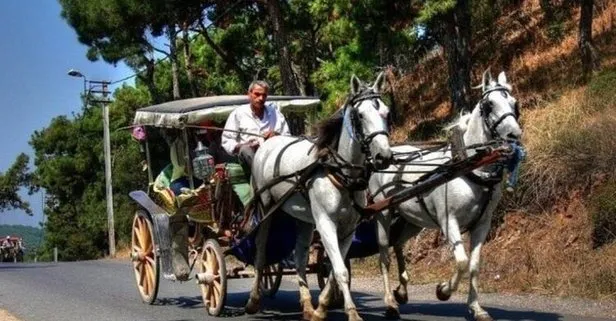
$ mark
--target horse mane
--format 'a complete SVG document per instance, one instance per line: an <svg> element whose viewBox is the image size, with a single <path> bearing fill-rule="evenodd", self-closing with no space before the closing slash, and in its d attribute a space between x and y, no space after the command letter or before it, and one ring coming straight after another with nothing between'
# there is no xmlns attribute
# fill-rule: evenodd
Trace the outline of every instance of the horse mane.
<svg viewBox="0 0 616 321"><path fill-rule="evenodd" d="M468 124L471 118L472 114L472 113L468 112L466 113L462 113L448 125L444 127L444 131L448 132L454 128L458 127L461 131L463 134L468 128Z"/></svg>
<svg viewBox="0 0 616 321"><path fill-rule="evenodd" d="M343 117L339 114L335 114L335 115L324 120L320 122L316 125L316 131L318 136L315 144L319 151L323 150L329 146L330 147L336 148L337 146L343 121Z"/></svg>

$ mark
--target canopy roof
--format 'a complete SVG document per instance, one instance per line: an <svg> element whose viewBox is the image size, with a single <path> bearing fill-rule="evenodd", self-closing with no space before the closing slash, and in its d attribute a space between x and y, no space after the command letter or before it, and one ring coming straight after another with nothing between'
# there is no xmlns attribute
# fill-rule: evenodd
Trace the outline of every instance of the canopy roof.
<svg viewBox="0 0 616 321"><path fill-rule="evenodd" d="M133 124L137 125L163 127L181 127L185 125L197 125L206 119L217 120L225 120L232 111L238 107L249 103L247 95L224 95L222 96L215 96L194 98L172 101L139 109L136 112ZM294 96L269 96L266 102L276 104L281 111L285 113L294 111L305 113L311 110L320 104L320 100L314 97Z"/></svg>

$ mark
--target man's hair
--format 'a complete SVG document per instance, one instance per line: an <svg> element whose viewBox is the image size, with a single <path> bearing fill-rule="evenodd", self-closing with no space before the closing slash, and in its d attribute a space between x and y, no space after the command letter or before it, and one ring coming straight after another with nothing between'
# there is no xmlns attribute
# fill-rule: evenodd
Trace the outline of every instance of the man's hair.
<svg viewBox="0 0 616 321"><path fill-rule="evenodd" d="M255 88L253 87L257 86L261 87L265 89L269 92L269 85L266 81L260 80L256 80L252 82L249 87L248 92L250 92Z"/></svg>

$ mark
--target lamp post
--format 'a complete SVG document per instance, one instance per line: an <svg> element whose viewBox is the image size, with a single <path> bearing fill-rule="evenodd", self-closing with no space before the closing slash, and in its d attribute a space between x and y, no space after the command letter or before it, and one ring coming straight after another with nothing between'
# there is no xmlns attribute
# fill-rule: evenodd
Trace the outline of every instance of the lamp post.
<svg viewBox="0 0 616 321"><path fill-rule="evenodd" d="M84 80L84 85L85 105L87 106L90 93L99 93L103 95L103 100L93 100L102 104L103 110L104 144L105 177L106 189L106 206L108 222L108 232L109 254L111 257L115 257L115 238L114 223L113 200L111 166L110 137L109 130L109 117L107 96L109 93L108 89L109 81L95 81L89 80L79 71L71 68L68 72L68 76L83 78ZM92 90L98 86L102 87L101 90Z"/></svg>

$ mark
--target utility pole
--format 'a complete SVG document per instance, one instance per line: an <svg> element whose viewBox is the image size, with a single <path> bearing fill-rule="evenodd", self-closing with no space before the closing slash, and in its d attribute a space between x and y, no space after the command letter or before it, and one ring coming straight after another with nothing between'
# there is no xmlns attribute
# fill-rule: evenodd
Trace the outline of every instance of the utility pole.
<svg viewBox="0 0 616 321"><path fill-rule="evenodd" d="M109 81L89 81L92 88L95 85L100 85L101 90L90 90L91 93L101 93L104 99L93 100L91 101L99 103L102 105L104 134L104 151L105 171L106 193L106 206L108 222L108 230L109 254L111 257L115 257L115 234L114 223L113 200L112 184L111 165L110 137L109 128L109 114L108 105L109 101L107 97L109 93L108 87L110 83Z"/></svg>
<svg viewBox="0 0 616 321"><path fill-rule="evenodd" d="M105 182L106 186L106 207L108 222L108 232L109 254L111 257L115 257L116 250L115 241L114 216L113 205L112 177L111 172L111 160L108 105L110 101L107 98L110 92L108 88L110 81L97 81L89 80L80 72L74 69L70 69L67 74L72 77L80 77L84 79L84 93L85 105L87 106L90 94L93 93L102 94L103 99L94 99L91 101L102 104L103 117L104 139ZM100 87L100 90L95 90L93 89Z"/></svg>

